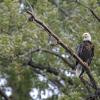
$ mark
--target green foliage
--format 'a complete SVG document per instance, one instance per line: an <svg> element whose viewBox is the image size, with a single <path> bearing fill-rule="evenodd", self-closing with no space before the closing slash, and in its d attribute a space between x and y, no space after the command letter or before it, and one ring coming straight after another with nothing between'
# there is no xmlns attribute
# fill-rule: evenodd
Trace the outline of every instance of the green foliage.
<svg viewBox="0 0 100 100"><path fill-rule="evenodd" d="M33 48L35 49L39 47L47 49L52 50L53 46L52 48L48 43L48 36L44 30L38 27L37 26L37 25L27 21L27 19L28 15L25 13L22 15L18 13L19 7L18 1L16 0L0 0L0 71L1 75L7 74L6 75L8 76L7 81L8 81L8 85L12 87L13 91L12 100L29 100L30 98L29 94L30 90L34 87L40 90L44 90L49 87L48 86L49 80L56 79L56 77L59 81L59 77L49 74L45 71L42 73L47 77L48 81L47 82L39 81L38 76L34 70L28 66L24 66L23 63L27 62L27 58L31 55L29 55L26 57L22 58L19 57L23 55L29 51ZM100 72L99 74L100 64L100 44L99 42L100 38L99 33L100 35L100 24L87 8L72 1L75 1L73 0L67 0L69 1L64 0L60 1L59 6L55 6L55 4L53 4L52 0L29 0L30 3L34 9L34 13L35 12L37 17L47 24L51 30L57 34L64 42L66 44L70 47L75 51L76 46L82 39L81 35L85 32L90 32L92 36L94 44L95 44L95 56L91 66L92 72L94 76L95 79L99 82L100 76L99 78ZM65 77L66 86L60 88L60 92L64 91L63 95L59 96L58 95L54 95L51 97L47 99L50 100L84 100L85 96L88 94L86 90L83 85L78 78L72 79L74 81L74 85L70 85L68 82L67 84L68 78ZM40 64L49 65L55 68L69 69L68 65L65 65L61 60L61 59L50 54L45 53L41 52L37 52L32 54L32 59ZM81 0L80 2L86 6L91 8L95 13L98 16L100 16L100 8L97 4L97 0ZM59 47L60 48L60 52L58 53L62 54L66 52L63 48ZM65 12L67 15L63 14ZM63 10L64 12L61 11Z"/></svg>

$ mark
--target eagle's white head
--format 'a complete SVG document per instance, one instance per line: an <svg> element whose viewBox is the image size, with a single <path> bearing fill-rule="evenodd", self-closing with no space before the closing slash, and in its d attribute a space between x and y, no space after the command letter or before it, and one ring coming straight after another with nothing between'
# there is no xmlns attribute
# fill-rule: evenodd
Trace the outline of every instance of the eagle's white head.
<svg viewBox="0 0 100 100"><path fill-rule="evenodd" d="M90 33L86 32L87 33L83 33L82 38L83 36L83 41L91 41L91 37Z"/></svg>

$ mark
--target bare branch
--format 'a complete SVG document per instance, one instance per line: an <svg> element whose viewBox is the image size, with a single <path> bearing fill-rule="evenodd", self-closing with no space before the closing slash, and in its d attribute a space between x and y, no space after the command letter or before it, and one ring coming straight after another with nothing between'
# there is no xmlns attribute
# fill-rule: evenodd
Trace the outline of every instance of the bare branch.
<svg viewBox="0 0 100 100"><path fill-rule="evenodd" d="M73 3L74 2L82 6L90 11L92 15L96 18L96 20L100 22L100 17L96 15L96 13L90 8L83 4L79 1L75 0L76 1L73 0ZM59 11L65 16L68 17L68 15L65 10L59 7ZM56 3L52 0L51 2L57 7L58 7ZM71 1L71 2L72 2L72 1Z"/></svg>
<svg viewBox="0 0 100 100"><path fill-rule="evenodd" d="M43 52L48 53L56 56L63 60L65 64L68 64L72 69L76 68L71 64L69 64L71 63L67 61L67 58L65 58L60 54L46 49L39 49Z"/></svg>
<svg viewBox="0 0 100 100"><path fill-rule="evenodd" d="M100 22L100 19L95 13L92 9L89 9L92 14L97 20L98 21Z"/></svg>
<svg viewBox="0 0 100 100"><path fill-rule="evenodd" d="M34 53L42 51L40 52L43 52L48 53L58 57L66 64L68 65L73 69L75 69L74 65L71 64L67 59L68 58L65 58L60 54L56 52L51 51L46 49L40 48L34 49L34 48L30 50L28 50L30 51L24 54L25 55L21 55L18 57L24 58L28 56L30 56ZM30 59L31 59L31 58L30 57Z"/></svg>
<svg viewBox="0 0 100 100"><path fill-rule="evenodd" d="M73 56L76 60L80 62L80 63L85 70L90 79L91 83L92 83L94 88L97 89L97 85L89 69L88 65L83 62L79 56L78 58L78 55L74 53L72 49L70 48L65 44L63 42L55 33L50 30L50 28L49 28L41 21L36 18L32 13L33 12L28 11L27 12L31 17L31 21L34 22L41 27L44 28L44 29L48 34L52 36L56 39L58 44L62 47Z"/></svg>
<svg viewBox="0 0 100 100"><path fill-rule="evenodd" d="M79 2L75 2L78 4L89 10L91 13L96 19L96 20L100 22L100 17L96 15L96 13L90 8L83 4Z"/></svg>

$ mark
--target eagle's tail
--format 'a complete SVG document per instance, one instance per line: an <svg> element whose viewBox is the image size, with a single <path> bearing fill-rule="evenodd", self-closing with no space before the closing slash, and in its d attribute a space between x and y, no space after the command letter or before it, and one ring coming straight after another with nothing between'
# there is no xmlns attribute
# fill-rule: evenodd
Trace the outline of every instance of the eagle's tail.
<svg viewBox="0 0 100 100"><path fill-rule="evenodd" d="M79 77L82 72L82 66L79 64L77 64L76 69L76 76Z"/></svg>

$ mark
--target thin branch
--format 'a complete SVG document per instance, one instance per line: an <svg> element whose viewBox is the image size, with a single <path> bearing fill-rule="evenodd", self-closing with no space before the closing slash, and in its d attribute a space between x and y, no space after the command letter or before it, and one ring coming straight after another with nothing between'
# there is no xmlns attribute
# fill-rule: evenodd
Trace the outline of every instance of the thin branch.
<svg viewBox="0 0 100 100"><path fill-rule="evenodd" d="M100 17L98 17L94 11L90 8L83 4L79 2L75 2L78 4L89 10L91 13L96 19L96 20L100 22Z"/></svg>
<svg viewBox="0 0 100 100"><path fill-rule="evenodd" d="M29 55L32 55L32 53L39 52L41 50L39 48L35 49L33 48L27 52L23 55L19 55L19 58L21 58L25 57Z"/></svg>
<svg viewBox="0 0 100 100"><path fill-rule="evenodd" d="M72 1L82 6L90 11L92 15L96 18L96 20L100 22L100 17L96 15L96 13L90 8L80 2L76 0L77 1ZM63 15L67 17L68 15L65 10L59 7L60 13L61 11ZM57 7L59 6L52 0L51 2Z"/></svg>
<svg viewBox="0 0 100 100"><path fill-rule="evenodd" d="M39 49L43 52L48 53L56 56L63 60L65 64L68 64L72 69L76 68L71 64L69 64L71 63L67 61L67 58L65 58L60 54L46 49Z"/></svg>
<svg viewBox="0 0 100 100"><path fill-rule="evenodd" d="M97 20L98 21L100 22L100 17L98 17L92 9L89 9L92 14Z"/></svg>

